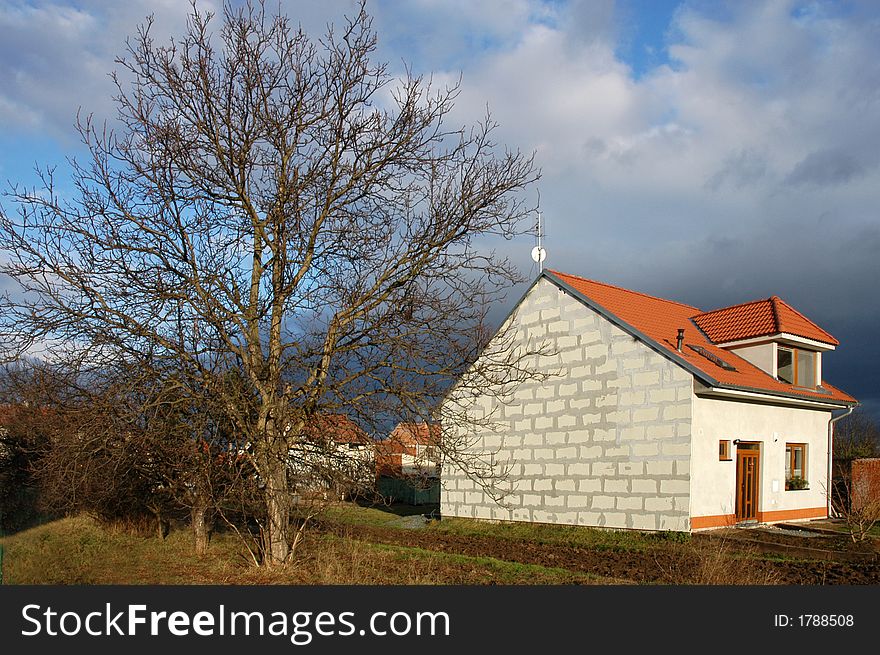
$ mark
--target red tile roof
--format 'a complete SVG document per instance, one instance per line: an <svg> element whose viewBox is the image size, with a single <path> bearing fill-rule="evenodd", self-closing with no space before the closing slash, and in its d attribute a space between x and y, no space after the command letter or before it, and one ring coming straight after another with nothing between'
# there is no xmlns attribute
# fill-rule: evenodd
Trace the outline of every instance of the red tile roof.
<svg viewBox="0 0 880 655"><path fill-rule="evenodd" d="M389 440L393 440L400 444L411 445L427 445L436 444L439 440L441 427L439 423L414 422L399 422L389 435Z"/></svg>
<svg viewBox="0 0 880 655"><path fill-rule="evenodd" d="M427 446L439 443L441 432L441 427L439 423L414 422L399 422L385 440L377 442L376 449L377 475L387 475L394 476L402 474L403 458L404 454L415 457L419 456L418 445ZM432 458L426 458L426 462L436 464L436 460Z"/></svg>
<svg viewBox="0 0 880 655"><path fill-rule="evenodd" d="M786 333L836 346L840 343L831 335L782 300L777 295L770 298L751 302L702 313L693 317L694 321L714 343L724 343L752 338Z"/></svg>
<svg viewBox="0 0 880 655"><path fill-rule="evenodd" d="M740 316L739 308L746 308L742 313L748 314L750 305L755 305L753 320L742 319L741 324L750 327L768 325L765 300L706 313L693 306L651 296L611 285L555 271L547 271L548 277L567 286L614 321L615 316L627 331L640 333L680 362L684 363L713 386L727 387L829 402L856 403L854 398L823 381L821 390L800 389L780 381L731 351L721 348L708 338L694 322L696 317L719 314L731 309L730 316ZM837 344L830 335L780 300L774 307L783 307L781 322L777 313L776 325L784 327L784 331L831 343ZM717 328L720 334L747 334L747 329ZM681 353L676 350L676 338L679 329L684 329L684 339ZM712 327L724 324L724 320L713 321L711 316L704 322ZM727 367L714 363L713 359L723 362ZM695 351L690 345L701 349L705 354Z"/></svg>
<svg viewBox="0 0 880 655"><path fill-rule="evenodd" d="M346 415L340 414L322 414L313 417L304 430L307 437L318 441L332 441L342 444L348 443L367 444L373 442L368 434Z"/></svg>

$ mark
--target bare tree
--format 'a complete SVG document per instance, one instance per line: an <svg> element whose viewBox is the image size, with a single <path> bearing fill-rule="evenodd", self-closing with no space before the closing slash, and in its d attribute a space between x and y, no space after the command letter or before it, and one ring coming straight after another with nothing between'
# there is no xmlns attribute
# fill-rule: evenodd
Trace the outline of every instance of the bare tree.
<svg viewBox="0 0 880 655"><path fill-rule="evenodd" d="M213 510L246 483L237 454L239 447L209 398L196 396L172 379L153 379L151 368L103 370L103 376L84 379L70 368L37 364L8 373L2 389L11 402L2 412L3 442L14 458L4 458L3 470L31 480L42 510L51 516L84 512L103 520L138 524L151 515L162 538L166 535L171 519L182 517L182 510L189 514L197 554L206 552Z"/></svg>
<svg viewBox="0 0 880 655"><path fill-rule="evenodd" d="M39 461L55 434L65 429L66 422L63 414L57 410L59 389L55 379L29 367L16 367L0 371L0 395L4 399L0 409L0 532L20 529L41 518L40 498Z"/></svg>
<svg viewBox="0 0 880 655"><path fill-rule="evenodd" d="M46 517L84 511L106 520L127 519L144 514L151 495L149 482L137 471L135 450L126 432L112 428L113 416L105 411L97 393L84 393L64 374L43 365L36 364L9 371L5 377L3 391L10 404L5 409L8 436L16 438L18 451L27 456L28 467L39 509Z"/></svg>
<svg viewBox="0 0 880 655"><path fill-rule="evenodd" d="M8 195L18 211L3 213L0 230L4 272L22 287L6 298L2 321L4 345L21 351L38 342L56 358L73 357L98 369L119 358L174 368L185 387L210 389L242 441L264 487L268 564L288 561L291 542L288 460L313 416L341 411L373 422L393 414L430 416L438 399L486 343L485 318L488 305L520 277L511 263L484 249L486 237L517 235L527 213L521 192L538 177L531 158L496 145L491 117L471 127L447 127L458 88L435 88L431 80L409 73L398 79L372 60L377 41L365 8L316 42L282 16L250 3L240 10L226 6L220 21L194 6L183 38L163 45L152 40L149 19L129 43L117 80L118 131L82 118L77 125L91 158L71 164L76 194L57 194L51 172L43 172L44 189L13 188ZM458 453L454 442L438 447L490 486L494 472ZM524 354L507 357L503 379L519 378ZM236 376L241 384L222 384L220 370Z"/></svg>
<svg viewBox="0 0 880 655"><path fill-rule="evenodd" d="M151 389L141 386L127 393L135 399L125 415L123 425L129 440L136 442L139 456L136 465L141 474L154 482L152 510L158 519L159 525L163 525L161 512L166 507L176 510L184 509L188 512L197 554L206 554L216 512L228 502L243 493L249 493L253 484L249 477L250 469L239 455L243 446L237 439L225 416L210 395L193 393L194 389L171 380L161 380L160 385Z"/></svg>
<svg viewBox="0 0 880 655"><path fill-rule="evenodd" d="M848 461L859 458L875 457L880 455L880 428L874 420L861 409L856 409L853 413L845 417L835 425L834 433L833 454L835 460Z"/></svg>

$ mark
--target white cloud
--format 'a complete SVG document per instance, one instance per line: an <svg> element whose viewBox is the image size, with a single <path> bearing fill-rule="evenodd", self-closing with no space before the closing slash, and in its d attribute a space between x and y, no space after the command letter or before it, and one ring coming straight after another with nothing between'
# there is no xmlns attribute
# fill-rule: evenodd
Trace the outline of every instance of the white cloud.
<svg viewBox="0 0 880 655"><path fill-rule="evenodd" d="M113 118L112 98L114 89L108 75L115 67L114 57L123 53L125 36L132 33L148 14L155 12L157 33L164 36L169 29L185 20L187 4L163 0L135 0L119 3L84 0L75 7L59 2L9 2L0 6L0 30L4 35L0 50L0 121L19 130L47 133L66 141L73 135L72 127L79 109L103 118Z"/></svg>
<svg viewBox="0 0 880 655"><path fill-rule="evenodd" d="M151 33L157 44L183 34L191 4L183 0L127 0L120 2L101 0L79 0L76 4L63 0L9 0L0 5L0 118L3 124L18 132L48 134L61 141L69 148L74 135L73 127L78 109L102 119L115 117L115 106L112 100L115 90L108 74L119 67L114 63L115 58L125 54L125 38L134 34L150 14L155 18ZM300 23L307 29L323 31L328 21L340 19L345 9L357 7L353 0L343 4L300 0L279 0L294 22ZM199 11L218 13L222 10L222 0L198 0ZM239 6L243 0L233 0Z"/></svg>
<svg viewBox="0 0 880 655"><path fill-rule="evenodd" d="M677 244L691 244L691 251L722 237L746 242L751 237L782 241L777 248L780 270L793 258L822 258L824 237L806 230L783 240L790 225L833 214L836 228L855 230L873 220L880 153L880 47L877 11L858 4L848 16L835 5L772 0L762 3L733 3L722 18L685 6L677 12L670 34L670 63L638 76L618 56L618 22L612 2L543 3L538 0L491 1L388 0L371 4L380 38L380 54L398 71L400 59L414 61L441 82L456 79L463 69L464 83L454 120L467 124L481 118L487 103L502 127L498 137L507 144L536 151L545 175L541 185L550 239L551 263L636 284L646 266L689 268L688 260L666 260ZM148 13L155 13L158 36L182 32L188 5L176 0L135 0L121 4L84 0L74 8L57 0L32 3L14 1L0 7L0 29L10 35L0 46L0 120L20 130L41 130L67 137L78 107L112 117L112 87L106 76L126 37ZM356 7L355 3L284 2L283 8L313 31ZM589 271L581 262L590 257Z"/></svg>
<svg viewBox="0 0 880 655"><path fill-rule="evenodd" d="M545 174L540 184L550 266L709 308L779 294L839 336L844 343L828 364L828 377L869 402L877 395L874 372L880 361L871 346L877 321L876 286L880 278L880 202L880 14L875 4L771 2L730 4L724 17L709 14L717 5L680 8L670 31L668 64L637 75L618 56L616 22L599 17L589 29L576 20L579 7L558 9L552 20L523 20L517 37L466 62L457 121L473 120L488 103L502 126L501 141L528 151L535 150ZM530 241L501 247L528 272Z"/></svg>

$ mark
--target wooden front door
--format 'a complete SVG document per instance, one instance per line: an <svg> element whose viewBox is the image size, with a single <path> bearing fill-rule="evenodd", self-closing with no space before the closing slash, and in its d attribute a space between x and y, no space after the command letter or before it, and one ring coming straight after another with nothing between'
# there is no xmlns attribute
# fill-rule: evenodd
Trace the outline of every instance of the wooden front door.
<svg viewBox="0 0 880 655"><path fill-rule="evenodd" d="M736 493L736 521L742 521L757 520L759 479L759 450L738 448L737 452Z"/></svg>

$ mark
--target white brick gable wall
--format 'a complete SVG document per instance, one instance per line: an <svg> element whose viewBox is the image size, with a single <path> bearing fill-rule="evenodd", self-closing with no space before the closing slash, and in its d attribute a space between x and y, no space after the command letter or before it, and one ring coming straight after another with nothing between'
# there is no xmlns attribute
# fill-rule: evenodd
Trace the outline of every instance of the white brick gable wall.
<svg viewBox="0 0 880 655"><path fill-rule="evenodd" d="M523 384L503 401L488 393L468 400L468 411L479 417L492 416L492 425L467 436L473 452L480 452L486 461L508 462L512 465L502 505L451 464L444 465L441 480L441 515L654 530L688 530L693 376L637 340L543 278L530 291L510 319L519 340L545 340L553 355L536 357L535 369L555 374L548 380ZM450 402L462 402L452 394Z"/></svg>

